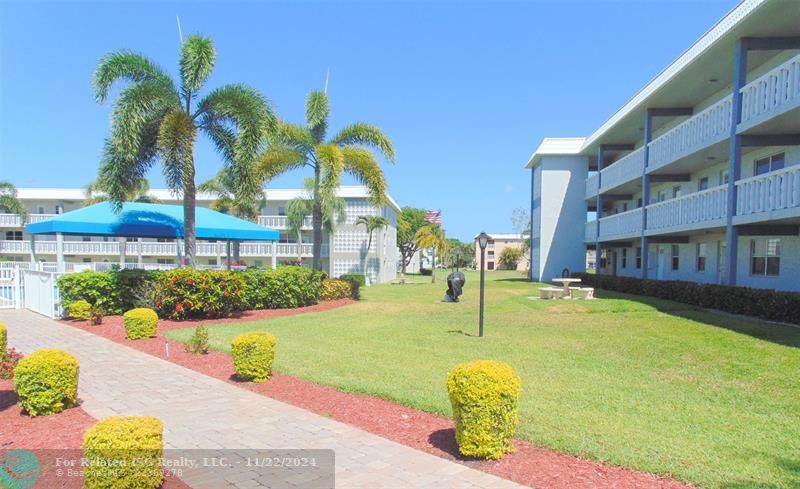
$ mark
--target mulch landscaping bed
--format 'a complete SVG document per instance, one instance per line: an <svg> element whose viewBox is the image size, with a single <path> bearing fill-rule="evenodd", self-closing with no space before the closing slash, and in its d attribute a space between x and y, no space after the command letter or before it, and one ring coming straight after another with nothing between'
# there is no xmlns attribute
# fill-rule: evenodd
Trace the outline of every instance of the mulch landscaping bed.
<svg viewBox="0 0 800 489"><path fill-rule="evenodd" d="M470 460L460 456L455 439L452 419L406 407L381 398L348 393L288 375L275 373L268 382L258 384L236 381L230 355L214 351L202 356L186 353L182 344L159 337L145 340L132 341L126 339L121 317L107 317L102 325L92 326L85 322L64 321L65 323L238 386L360 428L396 442L523 484L544 489L690 489L695 486L669 478L557 453L520 440L515 442L516 451L497 461ZM163 320L159 321L159 331L230 322L242 322L331 309L351 303L350 299L328 302L305 308L246 312L237 318L180 322Z"/></svg>
<svg viewBox="0 0 800 489"><path fill-rule="evenodd" d="M18 398L14 390L13 380L0 379L0 458L10 450L21 449L33 451L42 466L41 475L34 487L79 489L84 487L82 475L70 475L64 472L59 474L56 459L61 458L79 461L82 454L82 446L83 434L96 420L80 407L74 407L53 415L32 417L24 413L17 403ZM189 487L177 478L167 476L161 489L188 489Z"/></svg>

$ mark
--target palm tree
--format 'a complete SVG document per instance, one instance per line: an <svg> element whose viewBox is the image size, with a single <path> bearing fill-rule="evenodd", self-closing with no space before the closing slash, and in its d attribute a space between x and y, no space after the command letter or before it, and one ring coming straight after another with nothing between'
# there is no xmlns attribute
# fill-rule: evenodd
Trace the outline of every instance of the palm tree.
<svg viewBox="0 0 800 489"><path fill-rule="evenodd" d="M5 181L0 181L0 209L7 213L14 214L20 217L21 224L25 224L28 216L27 210L21 200L18 199L17 194L17 188L12 183Z"/></svg>
<svg viewBox="0 0 800 489"><path fill-rule="evenodd" d="M307 166L313 170L312 214L314 269L321 269L321 253L323 222L323 202L325 194L332 195L339 186L342 174L350 175L368 187L370 200L373 205L381 205L386 199L387 184L381 168L372 150L380 152L390 163L394 163L395 155L393 145L389 138L377 127L362 123L348 125L332 138L326 141L329 113L328 95L320 91L311 91L306 102L306 126L286 123L279 124L274 141L261 156L259 161L260 175L266 182L288 171Z"/></svg>
<svg viewBox="0 0 800 489"><path fill-rule="evenodd" d="M298 261L302 261L302 227L306 216L312 214L314 206L313 193L314 180L307 177L304 181L304 195L291 200L287 207L287 227L289 231L297 236L298 244ZM322 220L323 230L330 236L337 225L341 224L346 221L345 203L344 199L337 196L334 191L323 189L320 194L321 198Z"/></svg>
<svg viewBox="0 0 800 489"><path fill-rule="evenodd" d="M417 231L416 238L417 244L420 249L429 248L433 250L432 265L431 263L432 273L432 283L435 283L435 276L436 272L435 259L437 249L443 256L447 250L447 243L444 231L438 224L430 224L425 226L424 226Z"/></svg>
<svg viewBox="0 0 800 489"><path fill-rule="evenodd" d="M355 226L364 225L368 233L368 241L364 255L363 272L368 286L369 284L369 280L367 272L367 257L370 250L374 232L384 228L390 223L384 216L359 216L355 222Z"/></svg>
<svg viewBox="0 0 800 489"><path fill-rule="evenodd" d="M185 257L190 267L195 265L196 226L195 221L196 195L194 147L199 132L206 134L223 158L224 163L247 185L242 189L252 196L260 191L259 181L250 172L250 163L261 149L265 131L274 129L275 118L264 97L256 89L240 84L231 84L216 88L201 99L199 92L215 67L216 53L211 38L191 34L182 44L179 63L180 86L158 65L142 55L128 51L112 52L102 57L94 75L94 92L98 102L105 102L115 82L128 82L113 105L111 133L106 140L98 177L107 182L110 201L119 210L128 190L134 187L159 160L168 186L171 190L183 193Z"/></svg>

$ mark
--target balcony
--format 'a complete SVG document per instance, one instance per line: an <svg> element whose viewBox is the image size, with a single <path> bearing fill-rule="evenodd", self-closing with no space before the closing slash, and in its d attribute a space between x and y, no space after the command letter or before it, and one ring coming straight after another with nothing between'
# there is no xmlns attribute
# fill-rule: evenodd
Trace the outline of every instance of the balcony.
<svg viewBox="0 0 800 489"><path fill-rule="evenodd" d="M722 185L655 204L647 205L647 234L656 234L663 232L682 231L694 229L721 226L726 225L727 205L727 185ZM658 231L655 233L650 233L650 231Z"/></svg>
<svg viewBox="0 0 800 489"><path fill-rule="evenodd" d="M644 147L633 151L605 168L601 172L601 192L605 192L624 184L641 178L643 174L644 164Z"/></svg>
<svg viewBox="0 0 800 489"><path fill-rule="evenodd" d="M589 176L586 180L585 195L585 199L590 199L594 197L598 194L598 186L599 174L595 173L594 175Z"/></svg>
<svg viewBox="0 0 800 489"><path fill-rule="evenodd" d="M724 140L730 136L730 131L732 115L732 94L728 96L688 119L649 143L648 172L653 171L714 144Z"/></svg>
<svg viewBox="0 0 800 489"><path fill-rule="evenodd" d="M642 228L642 209L638 208L609 216L600 219L600 241L606 241L620 239L628 239L640 236Z"/></svg>
<svg viewBox="0 0 800 489"><path fill-rule="evenodd" d="M736 182L737 194L736 224L772 219L800 216L800 165L795 165L790 167L753 177L740 180Z"/></svg>
<svg viewBox="0 0 800 489"><path fill-rule="evenodd" d="M0 214L0 227L22 227L22 223L20 217L15 214L2 213L4 214ZM28 214L27 218L27 223L37 222L46 219L56 216L56 214Z"/></svg>
<svg viewBox="0 0 800 489"><path fill-rule="evenodd" d="M800 54L785 62L747 85L741 89L742 101L742 107L741 122L737 128L740 132L800 106Z"/></svg>
<svg viewBox="0 0 800 489"><path fill-rule="evenodd" d="M288 220L287 216L261 215L258 219L258 224L264 226L276 229L283 230L288 229ZM312 229L313 225L311 216L306 216L303 221L301 229L308 230Z"/></svg>

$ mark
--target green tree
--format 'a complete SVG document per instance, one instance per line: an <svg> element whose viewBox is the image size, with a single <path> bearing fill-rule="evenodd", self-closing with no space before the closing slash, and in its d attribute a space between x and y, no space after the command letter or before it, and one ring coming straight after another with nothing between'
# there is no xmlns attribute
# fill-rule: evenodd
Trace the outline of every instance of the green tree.
<svg viewBox="0 0 800 489"><path fill-rule="evenodd" d="M380 152L390 163L394 162L395 154L392 142L378 127L362 123L356 123L346 126L332 138L326 141L329 115L329 103L327 95L320 91L311 91L306 102L306 126L281 122L273 142L259 158L260 177L266 182L288 171L309 166L313 171L312 213L314 269L321 269L321 253L323 222L323 201L326 194L330 196L339 186L342 175L347 174L355 178L368 188L371 205L381 205L386 199L387 184L382 170L373 150Z"/></svg>
<svg viewBox="0 0 800 489"><path fill-rule="evenodd" d="M405 274L406 270L412 259L419 249L417 242L417 233L419 229L429 224L425 219L427 211L422 209L405 206L397 216L397 243L401 256L402 273Z"/></svg>
<svg viewBox="0 0 800 489"><path fill-rule="evenodd" d="M194 146L201 131L209 138L237 178L247 183L244 189L251 196L260 192L260 183L255 175L249 173L252 167L249 163L261 150L265 133L275 127L275 117L263 96L256 89L240 84L223 85L201 98L199 92L211 74L216 60L216 51L210 38L192 34L182 44L179 62L179 85L155 62L142 55L125 50L110 53L102 57L96 70L93 83L96 100L101 103L108 99L111 88L118 82L128 82L115 102L111 117L111 132L105 143L98 177L107 182L110 201L119 209L131 188L135 187L151 167L159 161L168 186L171 190L182 193L184 210L184 252L189 266L195 266L196 230L195 218L196 194Z"/></svg>
<svg viewBox="0 0 800 489"><path fill-rule="evenodd" d="M313 178L305 178L304 183L304 195L293 199L287 204L287 225L289 232L296 235L298 243L298 262L302 261L302 228L306 217L313 213ZM336 226L345 222L346 218L344 199L336 196L335 189L331 191L322 191L321 196L321 203L323 226L324 231L330 236Z"/></svg>
<svg viewBox="0 0 800 489"><path fill-rule="evenodd" d="M7 213L18 215L23 225L27 221L28 213L22 201L18 199L17 194L18 196L17 188L9 182L5 181L0 181L0 209Z"/></svg>
<svg viewBox="0 0 800 489"><path fill-rule="evenodd" d="M361 225L365 226L368 233L368 241L364 254L362 272L363 270L367 285L369 285L369 277L367 273L367 257L370 250L374 232L382 229L388 226L389 222L384 216L359 216L355 223L356 226Z"/></svg>
<svg viewBox="0 0 800 489"><path fill-rule="evenodd" d="M428 248L433 250L432 269L432 283L435 283L436 269L436 255L437 251L442 255L447 254L447 242L445 233L441 226L437 224L429 224L420 228L416 234L416 238L417 246L422 249Z"/></svg>
<svg viewBox="0 0 800 489"><path fill-rule="evenodd" d="M447 239L447 253L445 257L445 265L451 268L468 268L474 263L474 244L470 243L464 243L456 239Z"/></svg>
<svg viewBox="0 0 800 489"><path fill-rule="evenodd" d="M510 270L516 270L519 262L523 255L523 251L522 248L516 247L505 247L501 252L498 261L500 268Z"/></svg>

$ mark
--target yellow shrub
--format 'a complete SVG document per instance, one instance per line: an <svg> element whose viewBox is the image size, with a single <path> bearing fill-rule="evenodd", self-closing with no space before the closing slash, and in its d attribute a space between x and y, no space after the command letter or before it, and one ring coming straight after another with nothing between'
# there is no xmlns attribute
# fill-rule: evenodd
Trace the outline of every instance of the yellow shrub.
<svg viewBox="0 0 800 489"><path fill-rule="evenodd" d="M67 307L69 317L73 319L84 320L89 320L92 316L92 305L88 302L84 300L81 300L70 303Z"/></svg>
<svg viewBox="0 0 800 489"><path fill-rule="evenodd" d="M233 338L231 345L234 368L237 374L241 379L256 382L263 382L268 379L271 374L275 351L276 339L272 334L260 332L253 332L239 335Z"/></svg>
<svg viewBox="0 0 800 489"><path fill-rule="evenodd" d="M324 301L348 298L352 297L352 286L350 281L337 279L323 279L321 286L321 292L320 299Z"/></svg>
<svg viewBox="0 0 800 489"><path fill-rule="evenodd" d="M20 360L14 371L14 379L20 407L32 416L54 414L62 411L67 408L77 405L77 394L79 367L79 362L74 356L62 350L54 349L41 349Z"/></svg>
<svg viewBox="0 0 800 489"><path fill-rule="evenodd" d="M3 360L5 358L7 351L7 329L4 323L0 320L0 360Z"/></svg>
<svg viewBox="0 0 800 489"><path fill-rule="evenodd" d="M158 323L158 316L154 310L146 308L136 308L126 312L123 317L127 338L133 340L155 337L156 335Z"/></svg>
<svg viewBox="0 0 800 489"><path fill-rule="evenodd" d="M164 476L161 466L161 459L163 455L163 424L157 417L110 417L96 423L84 433L83 450L86 461L84 476L85 486L89 489L154 489L161 486Z"/></svg>
<svg viewBox="0 0 800 489"><path fill-rule="evenodd" d="M466 456L494 459L499 459L504 453L511 452L513 439L518 422L518 409L521 380L511 366L504 362L485 360L479 360L458 365L449 373L447 385L452 407L458 445L461 453Z"/></svg>

